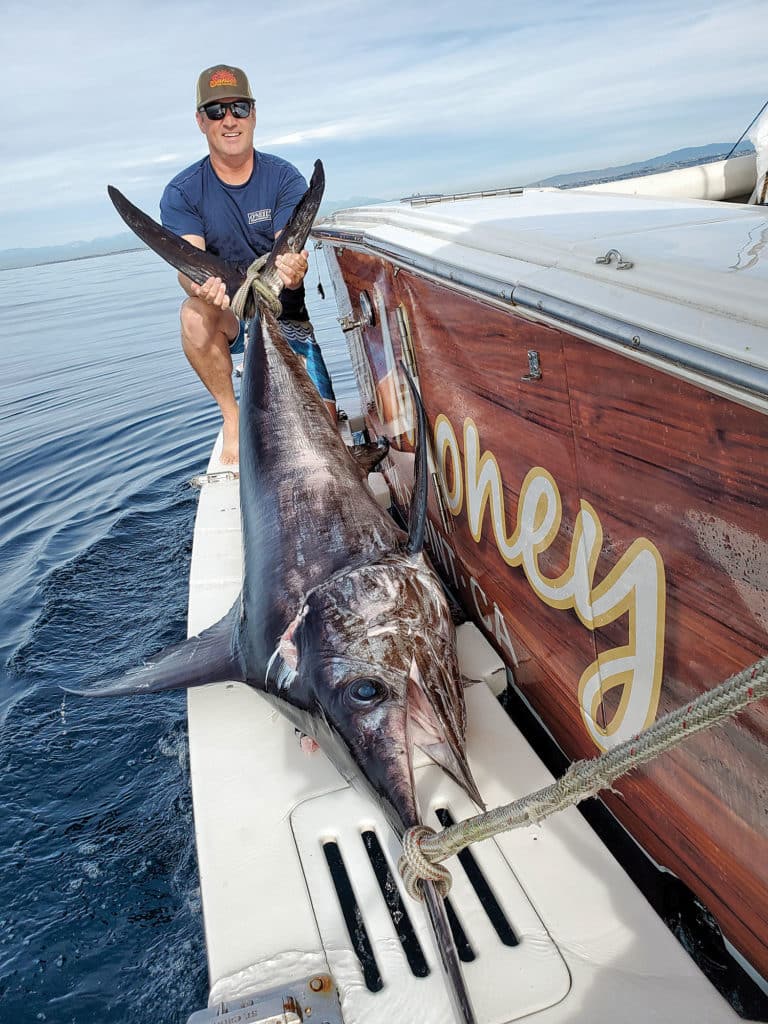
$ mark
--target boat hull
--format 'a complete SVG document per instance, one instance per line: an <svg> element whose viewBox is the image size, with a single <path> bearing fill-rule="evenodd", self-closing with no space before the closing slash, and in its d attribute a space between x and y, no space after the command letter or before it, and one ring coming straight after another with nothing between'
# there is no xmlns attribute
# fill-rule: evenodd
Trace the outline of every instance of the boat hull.
<svg viewBox="0 0 768 1024"><path fill-rule="evenodd" d="M400 359L416 371L432 432L434 462L444 495L431 496L429 538L432 555L447 583L511 669L516 686L570 759L589 757L620 742L763 656L768 648L768 420L754 402L737 400L700 385L654 360L639 361L619 349L454 285L396 265L387 257L323 239L342 305L360 319L359 293L370 297L374 320L348 334L369 430L395 439L384 471L401 512L407 512L412 464L411 419ZM768 746L768 708L755 704L742 715L624 778L603 801L655 861L681 878L715 916L729 942L764 976L768 976L768 832L765 769Z"/></svg>

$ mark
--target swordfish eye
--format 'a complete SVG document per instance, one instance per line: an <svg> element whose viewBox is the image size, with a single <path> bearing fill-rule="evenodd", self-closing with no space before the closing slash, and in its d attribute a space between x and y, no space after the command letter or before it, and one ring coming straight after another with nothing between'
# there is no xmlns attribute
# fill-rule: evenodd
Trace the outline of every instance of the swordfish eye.
<svg viewBox="0 0 768 1024"><path fill-rule="evenodd" d="M370 677L360 677L350 682L345 691L346 698L353 706L363 708L372 706L379 702L387 696L388 692L386 685L378 679Z"/></svg>

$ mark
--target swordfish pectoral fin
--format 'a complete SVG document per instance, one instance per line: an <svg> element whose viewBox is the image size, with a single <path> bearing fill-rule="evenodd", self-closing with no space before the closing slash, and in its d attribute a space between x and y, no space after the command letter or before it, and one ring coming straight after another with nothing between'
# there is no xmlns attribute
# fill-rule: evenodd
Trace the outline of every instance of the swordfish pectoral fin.
<svg viewBox="0 0 768 1024"><path fill-rule="evenodd" d="M429 690L418 684L414 678L410 678L408 684L408 710L411 721L418 730L413 742L455 781L480 808L485 809L485 804L474 779L463 746L463 742L459 740L455 726L446 713L445 707L436 704ZM419 671L418 678L423 681L425 674Z"/></svg>
<svg viewBox="0 0 768 1024"><path fill-rule="evenodd" d="M135 206L116 188L108 185L108 193L117 211L131 230L155 252L198 285L202 285L211 277L218 277L224 280L228 295L233 296L246 278L238 267L225 261L206 251L198 248L179 236L163 227Z"/></svg>
<svg viewBox="0 0 768 1024"><path fill-rule="evenodd" d="M86 696L114 696L157 692L203 685L230 680L243 681L244 677L237 639L237 628L240 612L239 599L224 618L199 634L164 650L144 664L114 679L108 680L95 687L82 689L62 687L68 693Z"/></svg>
<svg viewBox="0 0 768 1024"><path fill-rule="evenodd" d="M389 439L381 437L374 442L363 443L352 446L348 450L354 461L361 478L365 481L369 475L389 453L390 446Z"/></svg>
<svg viewBox="0 0 768 1024"><path fill-rule="evenodd" d="M453 779L483 811L487 808L466 762L462 763L448 742L444 741L430 744L418 744L421 750Z"/></svg>

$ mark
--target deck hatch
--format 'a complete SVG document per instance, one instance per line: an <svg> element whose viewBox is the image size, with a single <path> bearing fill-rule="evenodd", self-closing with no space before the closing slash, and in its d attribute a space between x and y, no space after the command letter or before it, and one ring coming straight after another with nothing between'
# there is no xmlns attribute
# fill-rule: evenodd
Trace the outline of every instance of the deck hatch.
<svg viewBox="0 0 768 1024"><path fill-rule="evenodd" d="M406 894L396 868L401 847L383 816L370 802L348 787L300 803L291 813L291 825L327 962L341 997L346 1024L391 1024L392 1019L408 1019L408 1008L429 1007L422 1024L452 1019L443 976L424 909ZM454 878L449 916L458 928L462 968L478 1019L485 1024L508 1022L558 1003L570 989L570 975L557 949L494 840L476 845L467 857L448 861ZM461 820L477 811L460 789L437 768L427 764L416 770L417 789L426 824L440 829L439 816Z"/></svg>
<svg viewBox="0 0 768 1024"><path fill-rule="evenodd" d="M401 895L400 890L391 873L383 850L374 829L366 829L361 837L380 889L412 973L417 977L426 977L430 972L422 949L415 932L405 903Z"/></svg>
<svg viewBox="0 0 768 1024"><path fill-rule="evenodd" d="M325 842L322 847L337 895L348 933L361 967L366 986L372 993L382 989L382 980L365 925L364 919L337 843L333 842Z"/></svg>
<svg viewBox="0 0 768 1024"><path fill-rule="evenodd" d="M517 946L519 941L512 927L477 861L472 852L470 846L458 853L457 857L480 901L493 927L503 944L507 946ZM435 813L443 829L455 824L455 819L447 808L436 808Z"/></svg>

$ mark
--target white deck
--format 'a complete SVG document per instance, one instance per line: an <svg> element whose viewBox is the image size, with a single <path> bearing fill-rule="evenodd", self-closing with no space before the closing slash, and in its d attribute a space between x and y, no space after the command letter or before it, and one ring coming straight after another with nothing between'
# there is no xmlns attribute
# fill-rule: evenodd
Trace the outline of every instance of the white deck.
<svg viewBox="0 0 768 1024"><path fill-rule="evenodd" d="M330 970L340 990L345 1024L381 1024L399 1021L447 1024L452 1018L420 907L404 897L432 971L428 979L415 978L408 967L362 847L360 832L372 827L393 863L397 845L376 809L349 789L322 753L303 755L292 727L246 685L219 684L189 691L188 707L193 799L211 986L210 1005L274 984L289 985L311 973ZM501 945L456 859L449 863L454 875L453 901L478 958L465 969L469 990L481 1024L527 1019L542 1024L680 1023L719 1024L739 1020L693 964L576 811L572 809L537 827L517 831L474 847L474 853L521 942L515 948ZM224 481L203 486L194 537L188 631L195 633L225 614L240 590L241 560L238 481ZM490 807L502 804L547 784L552 778L499 707L487 685L479 683L468 688L469 755L474 775ZM321 846L330 839L338 843L357 894L385 984L375 995L367 989L347 935ZM422 808L449 806L458 819L472 810L465 797L434 767L421 761L417 773ZM496 662L492 656L483 671L492 672Z"/></svg>
<svg viewBox="0 0 768 1024"><path fill-rule="evenodd" d="M619 182L582 189L525 189L522 193L413 206L406 203L363 207L335 213L318 227L365 238L365 245L402 256L401 262L426 270L439 265L438 276L449 277L452 271L515 287L527 287L590 310L762 369L768 369L768 207L632 193L633 183ZM613 248L634 265L625 270L594 262Z"/></svg>

